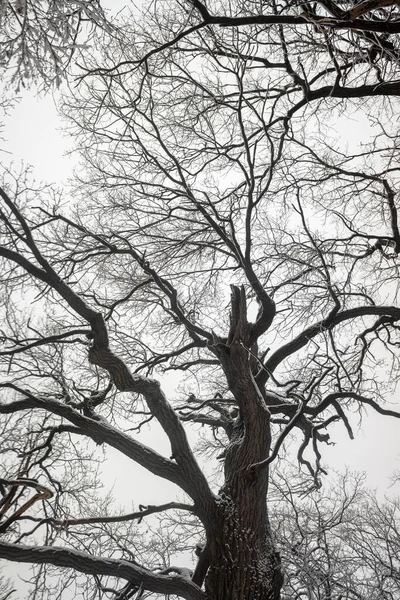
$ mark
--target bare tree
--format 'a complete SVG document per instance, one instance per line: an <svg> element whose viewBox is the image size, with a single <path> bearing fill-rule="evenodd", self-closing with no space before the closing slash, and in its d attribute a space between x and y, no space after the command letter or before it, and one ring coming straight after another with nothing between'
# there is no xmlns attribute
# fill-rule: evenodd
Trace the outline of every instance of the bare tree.
<svg viewBox="0 0 400 600"><path fill-rule="evenodd" d="M75 579L85 597L138 598L149 592L201 600L276 600L282 596L283 570L276 540L281 528L270 525L269 472L271 463L286 451L289 439L297 446L293 458L309 474L311 488L321 488L322 445L330 442L329 425L340 420L353 438L353 415L361 416L367 408L398 419L400 413L384 405L398 374L398 255L400 247L397 212L397 133L392 124L396 105L389 97L398 95L396 42L390 37L397 26L397 6L383 2L344 9L319 2L332 16L317 15L318 7L306 7L307 15L290 16L297 6L272 4L274 15L247 14L247 5L237 4L232 15L215 18L211 9L197 3L155 8L140 24L124 23L118 35L98 37L102 58L87 56L81 83L64 104L85 163L69 203L51 189L36 189L29 181L6 174L1 191L1 257L4 288L1 361L4 367L1 409L4 432L1 490L0 557L40 565L35 582L37 595L53 594L50 565L93 576L86 585ZM100 489L101 445L178 487L184 496L157 506L141 505L122 514ZM357 110L367 114L373 124L361 150L347 151L330 130ZM183 542L168 551L145 539L146 518L176 510L175 524ZM164 454L140 442L140 432L147 422L160 424L169 448ZM180 553L192 536L199 541L195 571L168 563L168 556ZM153 373L179 372L180 396L167 399ZM313 590L321 584L320 598L330 598L311 559L297 581L304 581L313 567ZM200 425L205 432L196 458L189 440ZM222 463L213 478L208 476L202 453ZM317 530L326 515L314 505Z"/></svg>
<svg viewBox="0 0 400 600"><path fill-rule="evenodd" d="M400 577L398 556L399 536L399 499L391 497L379 500L376 494L366 489L363 482L363 476L346 473L339 477L334 477L327 489L312 493L302 498L295 493L296 485L301 485L298 474L289 471L291 476L282 468L279 473L275 472L272 478L271 497L273 501L273 521L277 545L280 549L285 570L285 582L281 597L285 599L294 598L316 600L324 600L328 598L345 598L352 600L376 599L381 598L391 600L399 595Z"/></svg>

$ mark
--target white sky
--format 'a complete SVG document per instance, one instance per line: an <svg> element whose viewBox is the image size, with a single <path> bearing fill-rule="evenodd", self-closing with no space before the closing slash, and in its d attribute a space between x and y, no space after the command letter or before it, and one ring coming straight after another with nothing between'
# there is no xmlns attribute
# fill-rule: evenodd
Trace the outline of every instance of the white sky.
<svg viewBox="0 0 400 600"><path fill-rule="evenodd" d="M36 179L60 184L70 176L75 162L73 156L67 156L71 143L63 133L52 96L38 97L27 91L23 91L20 95L21 99L14 109L10 111L3 130L4 141L0 147L8 153L1 152L2 164L7 163L12 160L18 165L22 162L26 165L31 165Z"/></svg>

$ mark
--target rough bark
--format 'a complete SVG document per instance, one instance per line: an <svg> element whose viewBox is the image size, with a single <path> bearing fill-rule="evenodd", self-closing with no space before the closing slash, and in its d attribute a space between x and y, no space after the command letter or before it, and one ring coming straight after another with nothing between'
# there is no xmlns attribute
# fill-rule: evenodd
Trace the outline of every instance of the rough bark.
<svg viewBox="0 0 400 600"><path fill-rule="evenodd" d="M268 523L266 519L266 509L256 510L254 505L250 504L250 494L247 502L242 502L239 506L227 495L221 495L219 506L219 514L215 521L212 539L209 543L210 565L206 580L206 589L207 597L211 600L279 600L281 587L283 582L279 555L275 550ZM251 520L252 526L248 527Z"/></svg>

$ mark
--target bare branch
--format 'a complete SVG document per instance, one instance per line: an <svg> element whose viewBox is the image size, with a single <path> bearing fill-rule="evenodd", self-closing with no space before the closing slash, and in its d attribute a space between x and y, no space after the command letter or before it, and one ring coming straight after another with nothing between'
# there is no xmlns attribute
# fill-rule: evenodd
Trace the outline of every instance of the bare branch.
<svg viewBox="0 0 400 600"><path fill-rule="evenodd" d="M168 594L173 594L188 600L205 600L206 596L199 587L185 577L162 575L153 572L133 563L120 559L103 558L89 555L72 549L61 548L54 546L48 547L44 546L38 547L32 547L0 542L0 557L8 560L26 563L43 564L49 564L65 568L71 568L80 572L92 575L105 575L124 579L135 584L143 584L144 588L155 593Z"/></svg>

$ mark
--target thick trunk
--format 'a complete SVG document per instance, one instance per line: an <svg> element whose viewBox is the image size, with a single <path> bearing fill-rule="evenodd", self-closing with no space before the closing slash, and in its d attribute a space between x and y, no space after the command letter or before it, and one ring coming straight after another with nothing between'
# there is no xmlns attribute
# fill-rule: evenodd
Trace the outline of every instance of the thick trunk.
<svg viewBox="0 0 400 600"><path fill-rule="evenodd" d="M229 497L222 497L220 507L220 517L214 527L208 546L210 564L205 584L208 600L279 600L283 579L281 570L279 554L275 551L268 524L262 524L263 518L259 522L260 528L248 526L249 522L243 522L243 514L241 510L237 510ZM253 522L257 520L256 512L261 509L254 507L248 507L254 514L248 515Z"/></svg>
<svg viewBox="0 0 400 600"><path fill-rule="evenodd" d="M268 486L268 465L259 466L269 455L271 443L270 415L262 394L255 381L253 372L259 368L255 358L254 342L251 350L254 327L247 320L245 289L232 287L231 312L231 325L228 337L221 345L216 347L229 387L236 400L239 411L225 456L225 483L219 495L213 516L207 526L207 550L209 565L205 583L208 600L279 600L282 581L279 556L275 551L269 525L266 501Z"/></svg>

